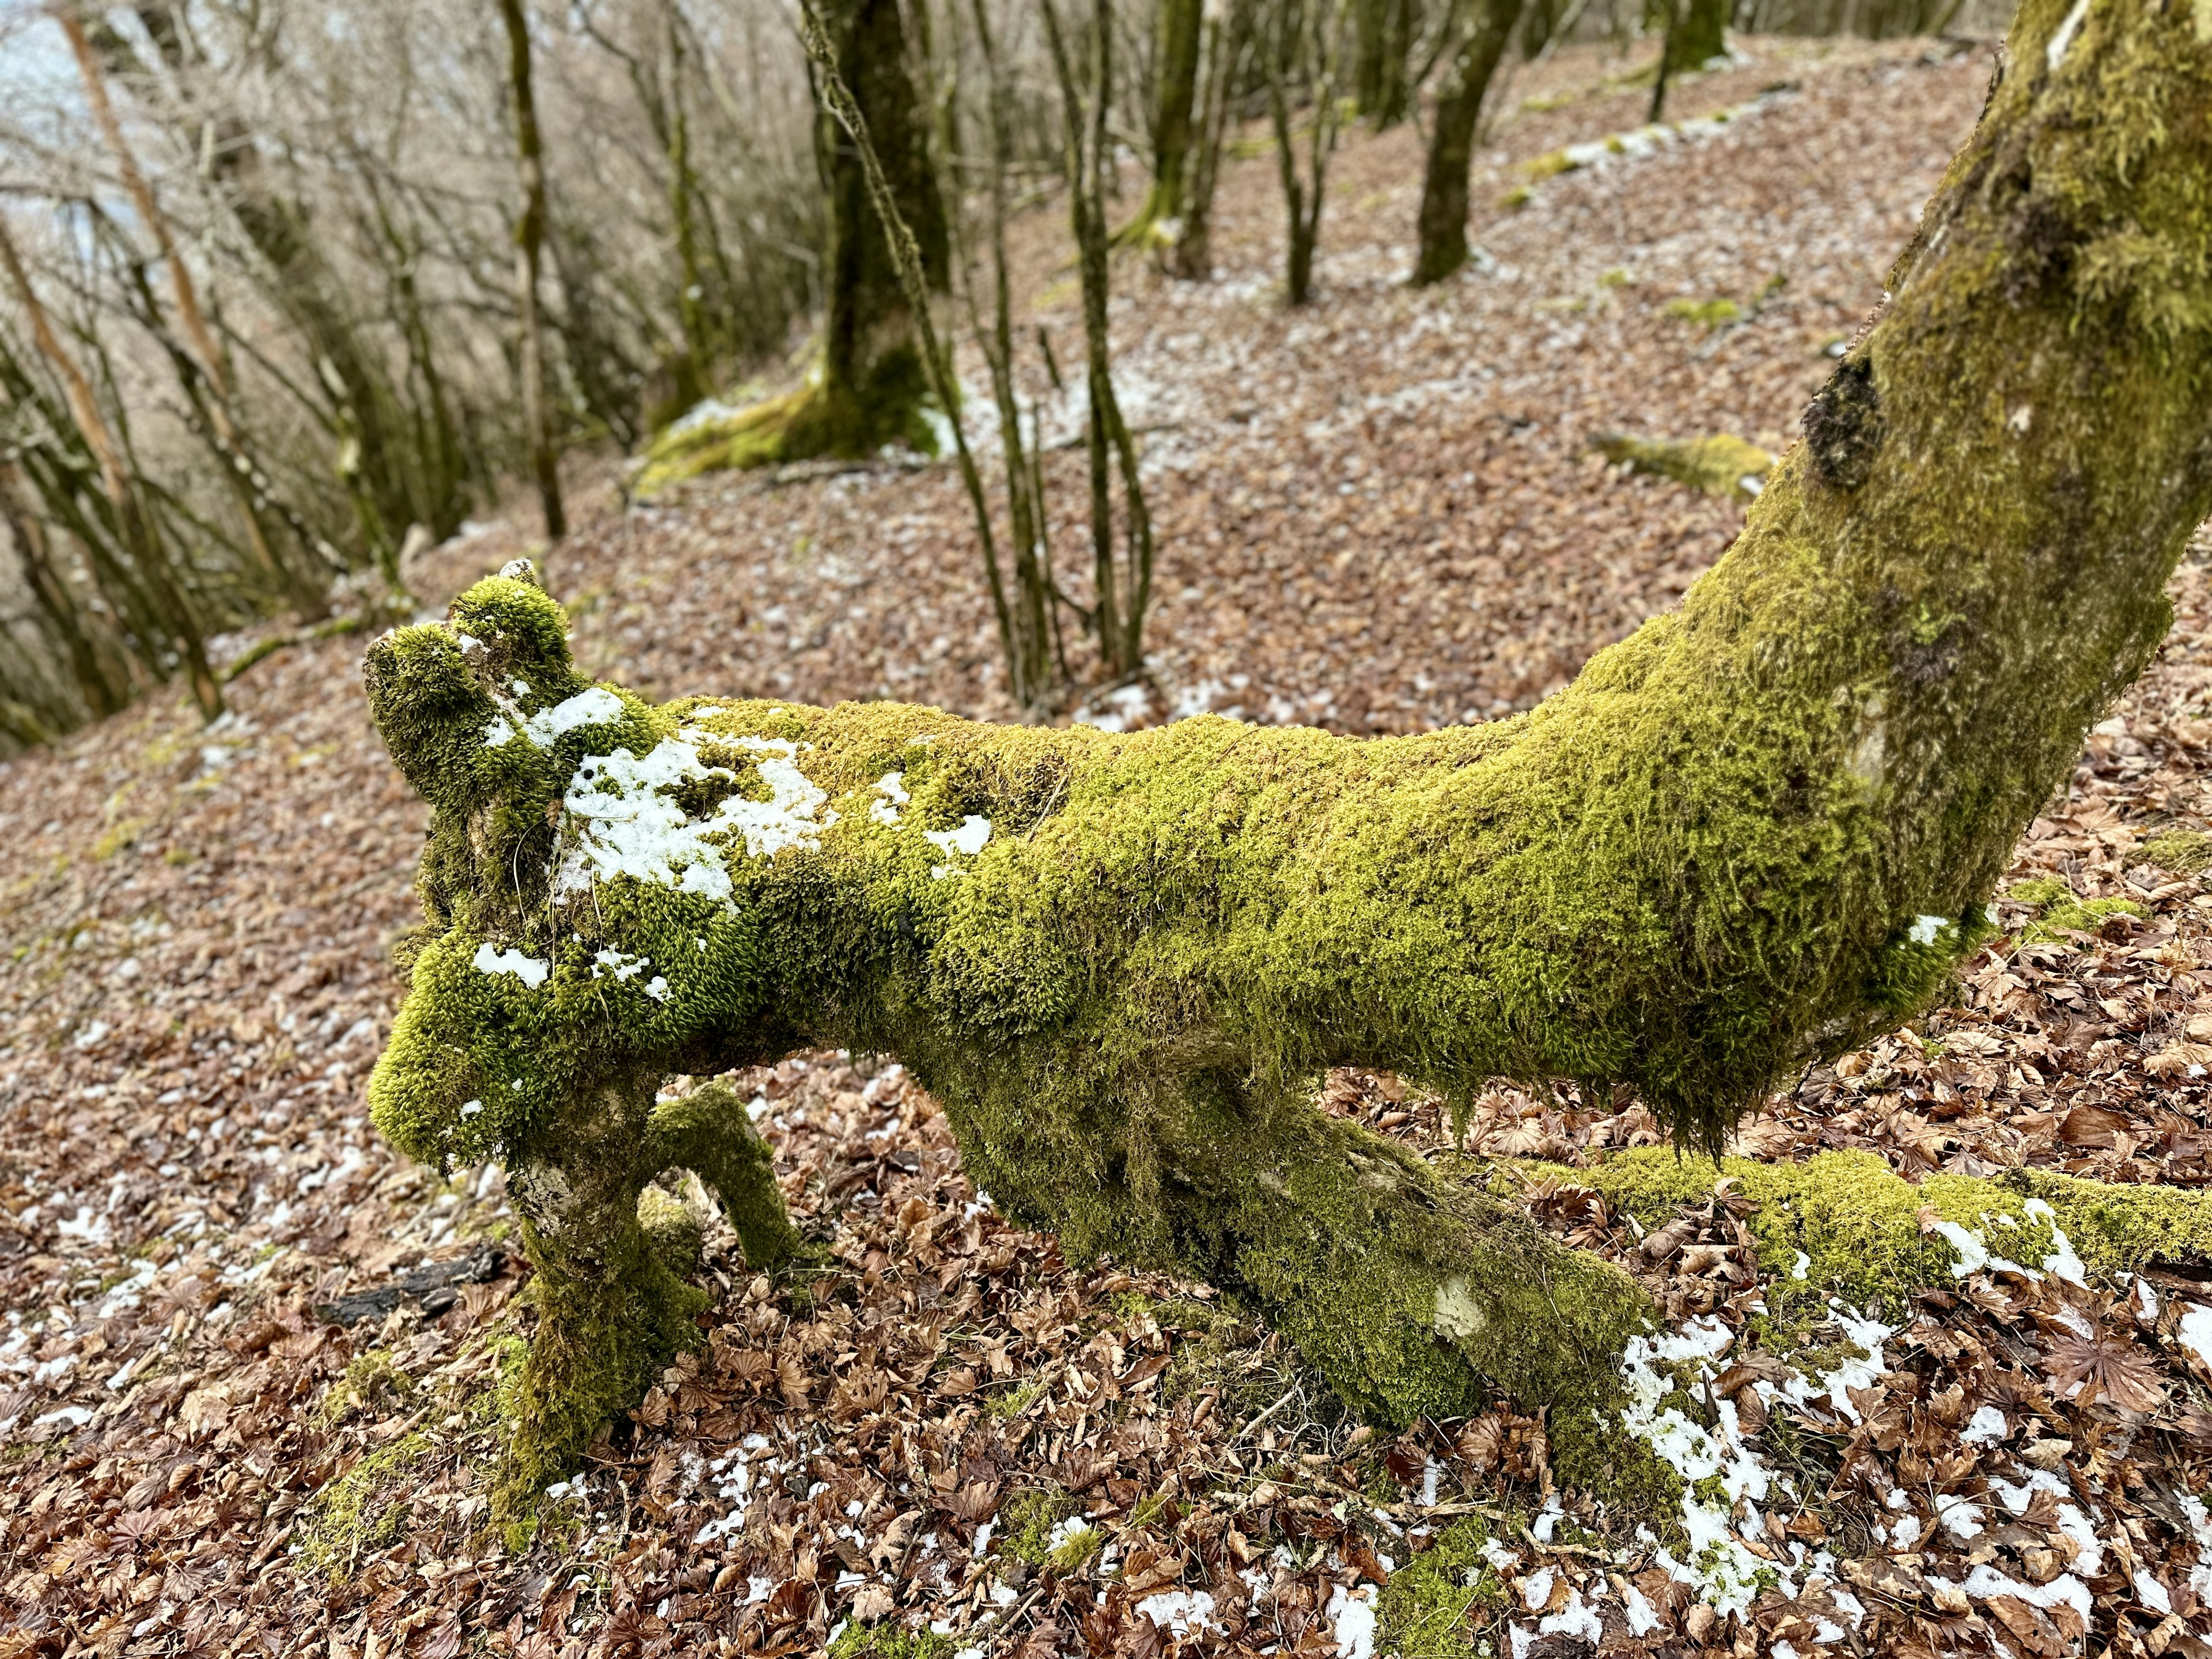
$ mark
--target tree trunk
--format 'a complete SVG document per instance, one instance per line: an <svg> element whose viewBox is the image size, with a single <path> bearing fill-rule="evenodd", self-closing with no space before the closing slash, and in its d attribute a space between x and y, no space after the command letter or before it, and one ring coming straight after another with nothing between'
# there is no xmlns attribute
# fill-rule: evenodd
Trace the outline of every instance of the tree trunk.
<svg viewBox="0 0 2212 1659"><path fill-rule="evenodd" d="M1353 17L1358 60L1355 71L1355 99L1358 113L1372 120L1377 130L1386 129L1406 118L1410 92L1408 71L1414 21L1413 0L1355 0Z"/></svg>
<svg viewBox="0 0 2212 1659"><path fill-rule="evenodd" d="M825 106L817 117L816 150L827 200L826 308L818 362L801 388L652 447L637 486L645 492L714 466L766 466L822 455L860 456L896 441L933 453L939 439L926 413L931 387L916 324L874 205L858 149ZM947 218L927 149L927 127L912 80L899 0L830 0L820 9L842 77L870 131L897 212L915 237L929 292L944 293L950 272Z"/></svg>
<svg viewBox="0 0 2212 1659"><path fill-rule="evenodd" d="M1211 276L1210 235L1212 202L1218 178L1235 77L1249 35L1254 0L1226 0L1224 4L1207 9L1205 20L1205 77L1194 149L1187 163L1188 184L1182 211L1182 227L1169 258L1173 274L1188 280L1206 280Z"/></svg>
<svg viewBox="0 0 2212 1659"><path fill-rule="evenodd" d="M823 431L824 448L842 453L865 453L888 440L911 435L927 387L915 326L853 145L825 120L823 135L829 159L830 240L823 377L825 404L834 405L836 431ZM867 124L902 217L914 234L929 289L944 291L949 265L946 217L926 151L926 132L907 65L907 52L897 0L843 0L823 9L838 53L840 70Z"/></svg>
<svg viewBox="0 0 2212 1659"><path fill-rule="evenodd" d="M1411 281L1415 286L1433 283L1456 272L1471 256L1467 234L1472 151L1485 95L1522 10L1522 0L1477 0L1475 12L1465 30L1437 98L1419 219L1417 260Z"/></svg>
<svg viewBox="0 0 2212 1659"><path fill-rule="evenodd" d="M543 331L539 312L539 267L546 227L546 204L542 148L534 106L528 23L522 0L500 0L509 49L509 75L522 210L514 233L520 372L526 435L548 540L557 541L565 535L565 522L545 381Z"/></svg>
<svg viewBox="0 0 2212 1659"><path fill-rule="evenodd" d="M1153 150L1152 179L1139 216L1118 238L1123 241L1162 239L1170 245L1182 235L1203 31L1203 0L1156 0L1154 32L1157 93L1152 134Z"/></svg>
<svg viewBox="0 0 2212 1659"><path fill-rule="evenodd" d="M596 1192L631 1142L581 1133L670 1072L708 1074L815 1044L898 1055L944 1105L972 1177L1077 1256L1108 1250L1245 1290L1360 1408L1383 1418L1468 1410L1493 1385L1551 1417L1564 1476L1632 1487L1601 1430L1622 1338L1650 1311L1627 1281L1390 1144L1321 1113L1311 1085L1325 1066L1386 1067L1462 1103L1495 1076L1627 1085L1685 1139L1712 1146L1782 1079L1924 1007L1987 930L1983 908L2024 826L2068 773L2086 731L2150 659L2171 619L2163 584L2212 502L2212 272L2200 258L2212 185L2212 60L2187 9L2075 12L2028 0L1984 115L1893 274L1886 313L1838 366L1733 547L1673 613L1650 621L1534 711L1495 725L1371 742L1201 718L1133 735L981 726L917 708L715 701L653 709L574 674L557 605L527 583L493 578L458 600L452 622L386 635L367 664L372 709L406 775L436 806L422 890L436 930L370 1088L375 1121L410 1155L443 1163L495 1156ZM669 781L667 828L639 841L637 755ZM2212 1238L2201 1201L2166 1194L2194 1218L2160 1235L2201 1251ZM520 720L565 703L542 750Z"/></svg>
<svg viewBox="0 0 2212 1659"><path fill-rule="evenodd" d="M1677 0L1672 22L1664 40L1667 76L1698 70L1712 59L1725 57L1727 51L1725 31L1729 15L1730 0Z"/></svg>

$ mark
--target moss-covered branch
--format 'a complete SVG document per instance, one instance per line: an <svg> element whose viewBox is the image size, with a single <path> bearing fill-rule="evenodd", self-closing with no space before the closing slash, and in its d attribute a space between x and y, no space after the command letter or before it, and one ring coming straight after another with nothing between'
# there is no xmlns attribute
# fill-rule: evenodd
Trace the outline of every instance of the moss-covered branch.
<svg viewBox="0 0 2212 1659"><path fill-rule="evenodd" d="M558 606L526 580L492 579L462 596L448 624L401 629L369 653L370 700L395 757L437 811L422 876L431 933L371 1096L379 1124L410 1154L555 1171L599 1218L534 1222L608 1298L635 1267L635 1150L592 1125L635 1118L662 1074L707 1074L814 1044L896 1054L944 1103L974 1178L1069 1248L1179 1266L1250 1291L1353 1401L1392 1416L1473 1402L1485 1379L1567 1407L1602 1403L1620 1336L1644 1310L1626 1280L1317 1110L1310 1085L1331 1064L1386 1066L1462 1100L1498 1075L1628 1085L1685 1139L1713 1142L1793 1066L1849 1046L1925 1003L1983 931L1982 909L2021 830L2167 626L2163 582L2212 499L2212 435L2203 416L2212 362L2212 53L2185 11L2070 14L2027 0L2005 76L1893 279L1888 311L1840 364L1728 555L1688 594L1534 712L1494 726L1364 742L1205 718L1140 734L988 727L915 707L685 700L657 708L574 673ZM539 1427L541 1460L574 1448L570 1427Z"/></svg>

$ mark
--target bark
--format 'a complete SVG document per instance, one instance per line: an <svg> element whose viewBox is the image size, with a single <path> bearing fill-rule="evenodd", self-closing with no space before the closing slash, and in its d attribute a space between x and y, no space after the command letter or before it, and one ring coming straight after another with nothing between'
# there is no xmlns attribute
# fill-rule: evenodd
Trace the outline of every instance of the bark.
<svg viewBox="0 0 2212 1659"><path fill-rule="evenodd" d="M522 0L500 0L509 49L509 81L515 129L518 173L523 210L514 231L520 374L526 437L549 541L565 536L565 521L546 391L543 331L539 312L539 268L546 228L546 201L542 147L536 115L527 20Z"/></svg>
<svg viewBox="0 0 2212 1659"><path fill-rule="evenodd" d="M858 453L908 429L927 390L913 308L908 303L855 148L847 137L824 126L829 151L830 244L823 382L831 398L849 403L854 424L838 453ZM908 70L907 51L897 0L843 0L823 9L836 51L838 68L867 125L899 216L912 232L929 292L944 292L948 273L948 222L926 150L926 133Z"/></svg>
<svg viewBox="0 0 2212 1659"><path fill-rule="evenodd" d="M432 933L370 1093L378 1125L411 1156L599 1180L586 1127L670 1073L709 1073L817 1044L897 1055L944 1105L970 1175L1020 1219L1059 1229L1065 1249L1174 1267L1252 1295L1348 1400L1380 1419L1468 1410L1491 1386L1547 1406L1562 1476L1623 1492L1642 1479L1603 1432L1621 1340L1650 1311L1620 1274L1546 1240L1497 1201L1316 1108L1311 1085L1328 1065L1385 1067L1462 1102L1497 1076L1628 1087L1686 1139L1713 1146L1782 1079L1926 1006L1987 930L1983 909L2022 829L2071 767L2085 732L2149 660L2171 619L2163 585L2212 501L2212 270L2202 258L2212 184L2212 54L2184 9L2067 14L2058 0L2027 0L1987 110L1892 276L1887 311L1838 366L1732 548L1672 614L1651 620L1536 710L1497 725L1370 742L1202 718L1138 734L987 727L913 707L716 701L653 707L574 673L559 605L524 581L493 578L459 600L451 623L386 635L367 664L372 709L401 767L436 809L422 884ZM2212 1233L2201 1201L2114 1231L2128 1249L2205 1249ZM625 1225L617 1185L599 1227Z"/></svg>
<svg viewBox="0 0 2212 1659"><path fill-rule="evenodd" d="M1418 224L1418 252L1412 283L1419 286L1441 281L1462 267L1471 255L1467 236L1471 158L1484 98L1521 15L1524 0L1478 0L1440 90L1434 118Z"/></svg>
<svg viewBox="0 0 2212 1659"><path fill-rule="evenodd" d="M1182 234L1203 33L1203 0L1156 0L1154 22L1156 98L1152 125L1152 179L1139 216L1116 237L1123 242L1162 239L1171 244Z"/></svg>
<svg viewBox="0 0 2212 1659"><path fill-rule="evenodd" d="M1212 203L1220 168L1233 87L1249 35L1254 0L1226 0L1206 9L1204 29L1205 79L1199 106L1194 149L1187 163L1188 181L1182 212L1182 228L1170 253L1170 266L1175 275L1190 280L1206 280L1211 276L1210 237Z"/></svg>
<svg viewBox="0 0 2212 1659"><path fill-rule="evenodd" d="M1370 118L1379 131L1405 119L1412 91L1408 71L1415 20L1413 0L1357 0L1354 18L1358 60L1356 70L1356 103L1358 114Z"/></svg>

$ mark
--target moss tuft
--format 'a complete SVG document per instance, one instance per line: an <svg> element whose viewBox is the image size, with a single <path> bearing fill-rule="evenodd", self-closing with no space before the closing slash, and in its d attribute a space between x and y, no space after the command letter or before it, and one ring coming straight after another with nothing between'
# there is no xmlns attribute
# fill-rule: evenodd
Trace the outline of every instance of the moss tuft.
<svg viewBox="0 0 2212 1659"><path fill-rule="evenodd" d="M2044 877L2016 884L2004 896L2010 902L2035 907L2038 918L2020 933L2019 944L2073 943L2069 935L2097 933L2106 919L2118 915L2143 919L2148 914L2139 902L2116 896L2084 901L2078 899L2066 882L2058 877Z"/></svg>
<svg viewBox="0 0 2212 1659"><path fill-rule="evenodd" d="M344 1578L362 1554L380 1550L397 1541L405 1528L412 1507L408 1493L416 1484L420 1467L433 1454L430 1442L421 1434L411 1434L361 1457L343 1474L310 1498L298 1535L302 1559L311 1569L333 1578Z"/></svg>
<svg viewBox="0 0 2212 1659"><path fill-rule="evenodd" d="M1702 301L1679 299L1670 301L1665 308L1668 316L1691 322L1711 331L1739 321L1745 314L1744 307L1732 298L1723 296Z"/></svg>
<svg viewBox="0 0 2212 1659"><path fill-rule="evenodd" d="M927 1631L908 1631L890 1623L847 1623L826 1650L830 1659L951 1659L957 1647L952 1638Z"/></svg>
<svg viewBox="0 0 2212 1659"><path fill-rule="evenodd" d="M1479 1640L1510 1608L1510 1590L1482 1552L1493 1535L1489 1522L1472 1515L1452 1522L1421 1553L1413 1556L1389 1577L1376 1601L1376 1653L1389 1659L1477 1659Z"/></svg>
<svg viewBox="0 0 2212 1659"><path fill-rule="evenodd" d="M2138 848L2130 862L2153 865L2180 876L2195 876L2212 867L2212 836L2185 830L2170 830L2147 839Z"/></svg>
<svg viewBox="0 0 2212 1659"><path fill-rule="evenodd" d="M1593 439L1591 446L1615 465L1626 465L1635 471L1668 477L1709 494L1749 501L1758 495L1777 459L1770 452L1729 434L1717 434L1694 440L1640 439L1623 434L1603 434Z"/></svg>
<svg viewBox="0 0 2212 1659"><path fill-rule="evenodd" d="M331 1385L317 1410L318 1419L328 1425L341 1425L359 1413L404 1404L413 1396L414 1382L388 1349L378 1348L356 1355Z"/></svg>

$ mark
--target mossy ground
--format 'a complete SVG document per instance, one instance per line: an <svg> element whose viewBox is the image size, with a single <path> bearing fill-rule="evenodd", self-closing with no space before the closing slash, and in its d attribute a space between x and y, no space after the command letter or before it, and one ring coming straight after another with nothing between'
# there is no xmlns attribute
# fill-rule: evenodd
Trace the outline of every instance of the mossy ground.
<svg viewBox="0 0 2212 1659"><path fill-rule="evenodd" d="M886 1623L848 1623L826 1649L830 1659L951 1659L958 1646L951 1638L926 1631L913 1632Z"/></svg>
<svg viewBox="0 0 2212 1659"><path fill-rule="evenodd" d="M1482 1552L1496 1535L1489 1521L1471 1515L1449 1523L1425 1549L1401 1565L1377 1596L1376 1652L1384 1659L1477 1659L1486 1640L1493 1654L1503 1638L1502 1624L1514 1601L1510 1588Z"/></svg>
<svg viewBox="0 0 2212 1659"><path fill-rule="evenodd" d="M418 1467L435 1453L428 1438L417 1433L406 1435L383 1448L363 1454L350 1468L310 1499L298 1535L301 1556L310 1568L334 1577L346 1575L362 1553L377 1551L396 1540L406 1530L411 1510L407 1492Z"/></svg>
<svg viewBox="0 0 2212 1659"><path fill-rule="evenodd" d="M901 444L927 456L938 453L938 428L928 417L927 387L917 353L893 352L877 363L869 384L856 388L833 384L817 373L789 392L760 399L732 413L679 420L656 435L644 450L632 488L645 497L688 478L720 470L745 470L824 457L854 459L868 456L886 444Z"/></svg>
<svg viewBox="0 0 2212 1659"><path fill-rule="evenodd" d="M2018 942L2024 944L2073 942L2069 936L2096 935L2107 918L2119 915L2141 919L2147 914L2142 904L2135 900L2113 896L2081 901L2064 879L2055 876L2032 879L2014 884L2004 896L2009 902L2034 907L2037 918L2021 932Z"/></svg>

